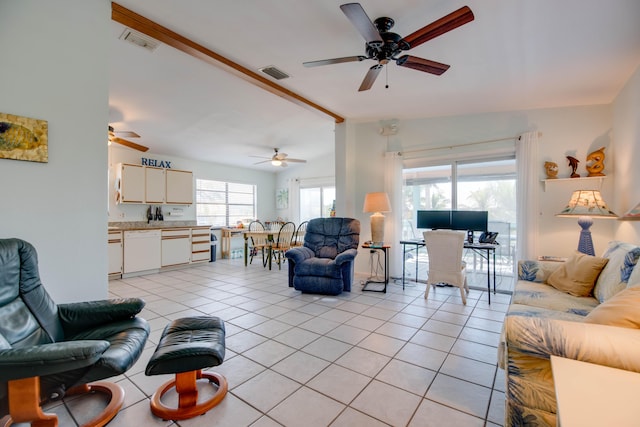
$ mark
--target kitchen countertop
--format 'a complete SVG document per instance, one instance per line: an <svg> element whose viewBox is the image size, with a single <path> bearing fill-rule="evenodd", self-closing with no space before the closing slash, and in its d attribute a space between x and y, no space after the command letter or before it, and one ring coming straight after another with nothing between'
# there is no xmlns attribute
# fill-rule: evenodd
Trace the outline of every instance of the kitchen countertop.
<svg viewBox="0 0 640 427"><path fill-rule="evenodd" d="M134 230L157 229L186 228L210 228L210 225L197 225L196 221L150 221L148 224L147 221L134 221L132 222L108 222L108 231L123 231Z"/></svg>

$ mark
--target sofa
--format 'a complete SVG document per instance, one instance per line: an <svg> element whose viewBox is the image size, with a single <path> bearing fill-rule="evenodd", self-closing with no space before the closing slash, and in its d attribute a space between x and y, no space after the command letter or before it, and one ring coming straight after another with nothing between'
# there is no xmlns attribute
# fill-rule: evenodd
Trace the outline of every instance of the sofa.
<svg viewBox="0 0 640 427"><path fill-rule="evenodd" d="M505 370L506 383L505 426L556 426L557 409L550 355L558 356L636 372L640 372L640 288L640 267L636 267L640 253L638 245L613 240L601 257L589 256L576 252L564 261L528 260L518 262L518 278L503 326L498 353L498 366Z"/></svg>
<svg viewBox="0 0 640 427"><path fill-rule="evenodd" d="M360 223L357 219L347 218L330 217L328 218L316 218L309 221L305 232L303 245L289 249L285 254L289 264L289 286L304 293L311 293L331 295L337 295L345 291L350 291L354 275L354 261L359 243Z"/></svg>

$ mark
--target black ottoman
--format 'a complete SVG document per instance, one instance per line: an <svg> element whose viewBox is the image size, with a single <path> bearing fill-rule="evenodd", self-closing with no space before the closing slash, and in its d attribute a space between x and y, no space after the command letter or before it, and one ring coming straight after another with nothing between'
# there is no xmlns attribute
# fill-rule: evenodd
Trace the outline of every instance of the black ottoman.
<svg viewBox="0 0 640 427"><path fill-rule="evenodd" d="M148 363L145 371L145 375L174 374L176 378L162 385L153 395L150 403L153 414L165 420L181 420L191 418L205 413L223 400L228 390L228 385L224 376L216 373L203 373L201 369L222 364L225 353L225 329L223 321L218 317L202 316L177 319L169 324L164 330L158 345ZM198 403L198 392L196 380L204 378L217 385L218 389L214 396L204 402ZM162 396L174 386L179 398L178 408L169 408L161 402Z"/></svg>

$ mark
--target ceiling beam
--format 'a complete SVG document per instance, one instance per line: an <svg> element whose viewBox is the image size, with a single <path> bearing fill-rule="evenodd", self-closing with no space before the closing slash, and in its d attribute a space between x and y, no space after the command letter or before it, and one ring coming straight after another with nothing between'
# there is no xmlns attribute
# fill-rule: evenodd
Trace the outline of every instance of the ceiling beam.
<svg viewBox="0 0 640 427"><path fill-rule="evenodd" d="M336 123L342 123L345 119L341 116L273 82L251 70L225 57L142 16L112 1L112 20L122 24L127 27L149 36L159 41L226 71L273 94L279 96L305 108L332 117Z"/></svg>

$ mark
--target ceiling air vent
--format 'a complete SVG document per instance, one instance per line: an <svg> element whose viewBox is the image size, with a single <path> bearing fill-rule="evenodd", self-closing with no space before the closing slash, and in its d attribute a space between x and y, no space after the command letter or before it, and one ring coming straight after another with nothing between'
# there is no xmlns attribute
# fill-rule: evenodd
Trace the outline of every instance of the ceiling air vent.
<svg viewBox="0 0 640 427"><path fill-rule="evenodd" d="M131 43L138 46L146 49L150 51L154 51L160 43L153 39L142 35L128 28L124 30L124 31L119 38L120 39Z"/></svg>
<svg viewBox="0 0 640 427"><path fill-rule="evenodd" d="M261 68L258 70L268 75L277 80L280 80L285 79L290 77L290 75L289 75L275 67L276 66L269 66Z"/></svg>

